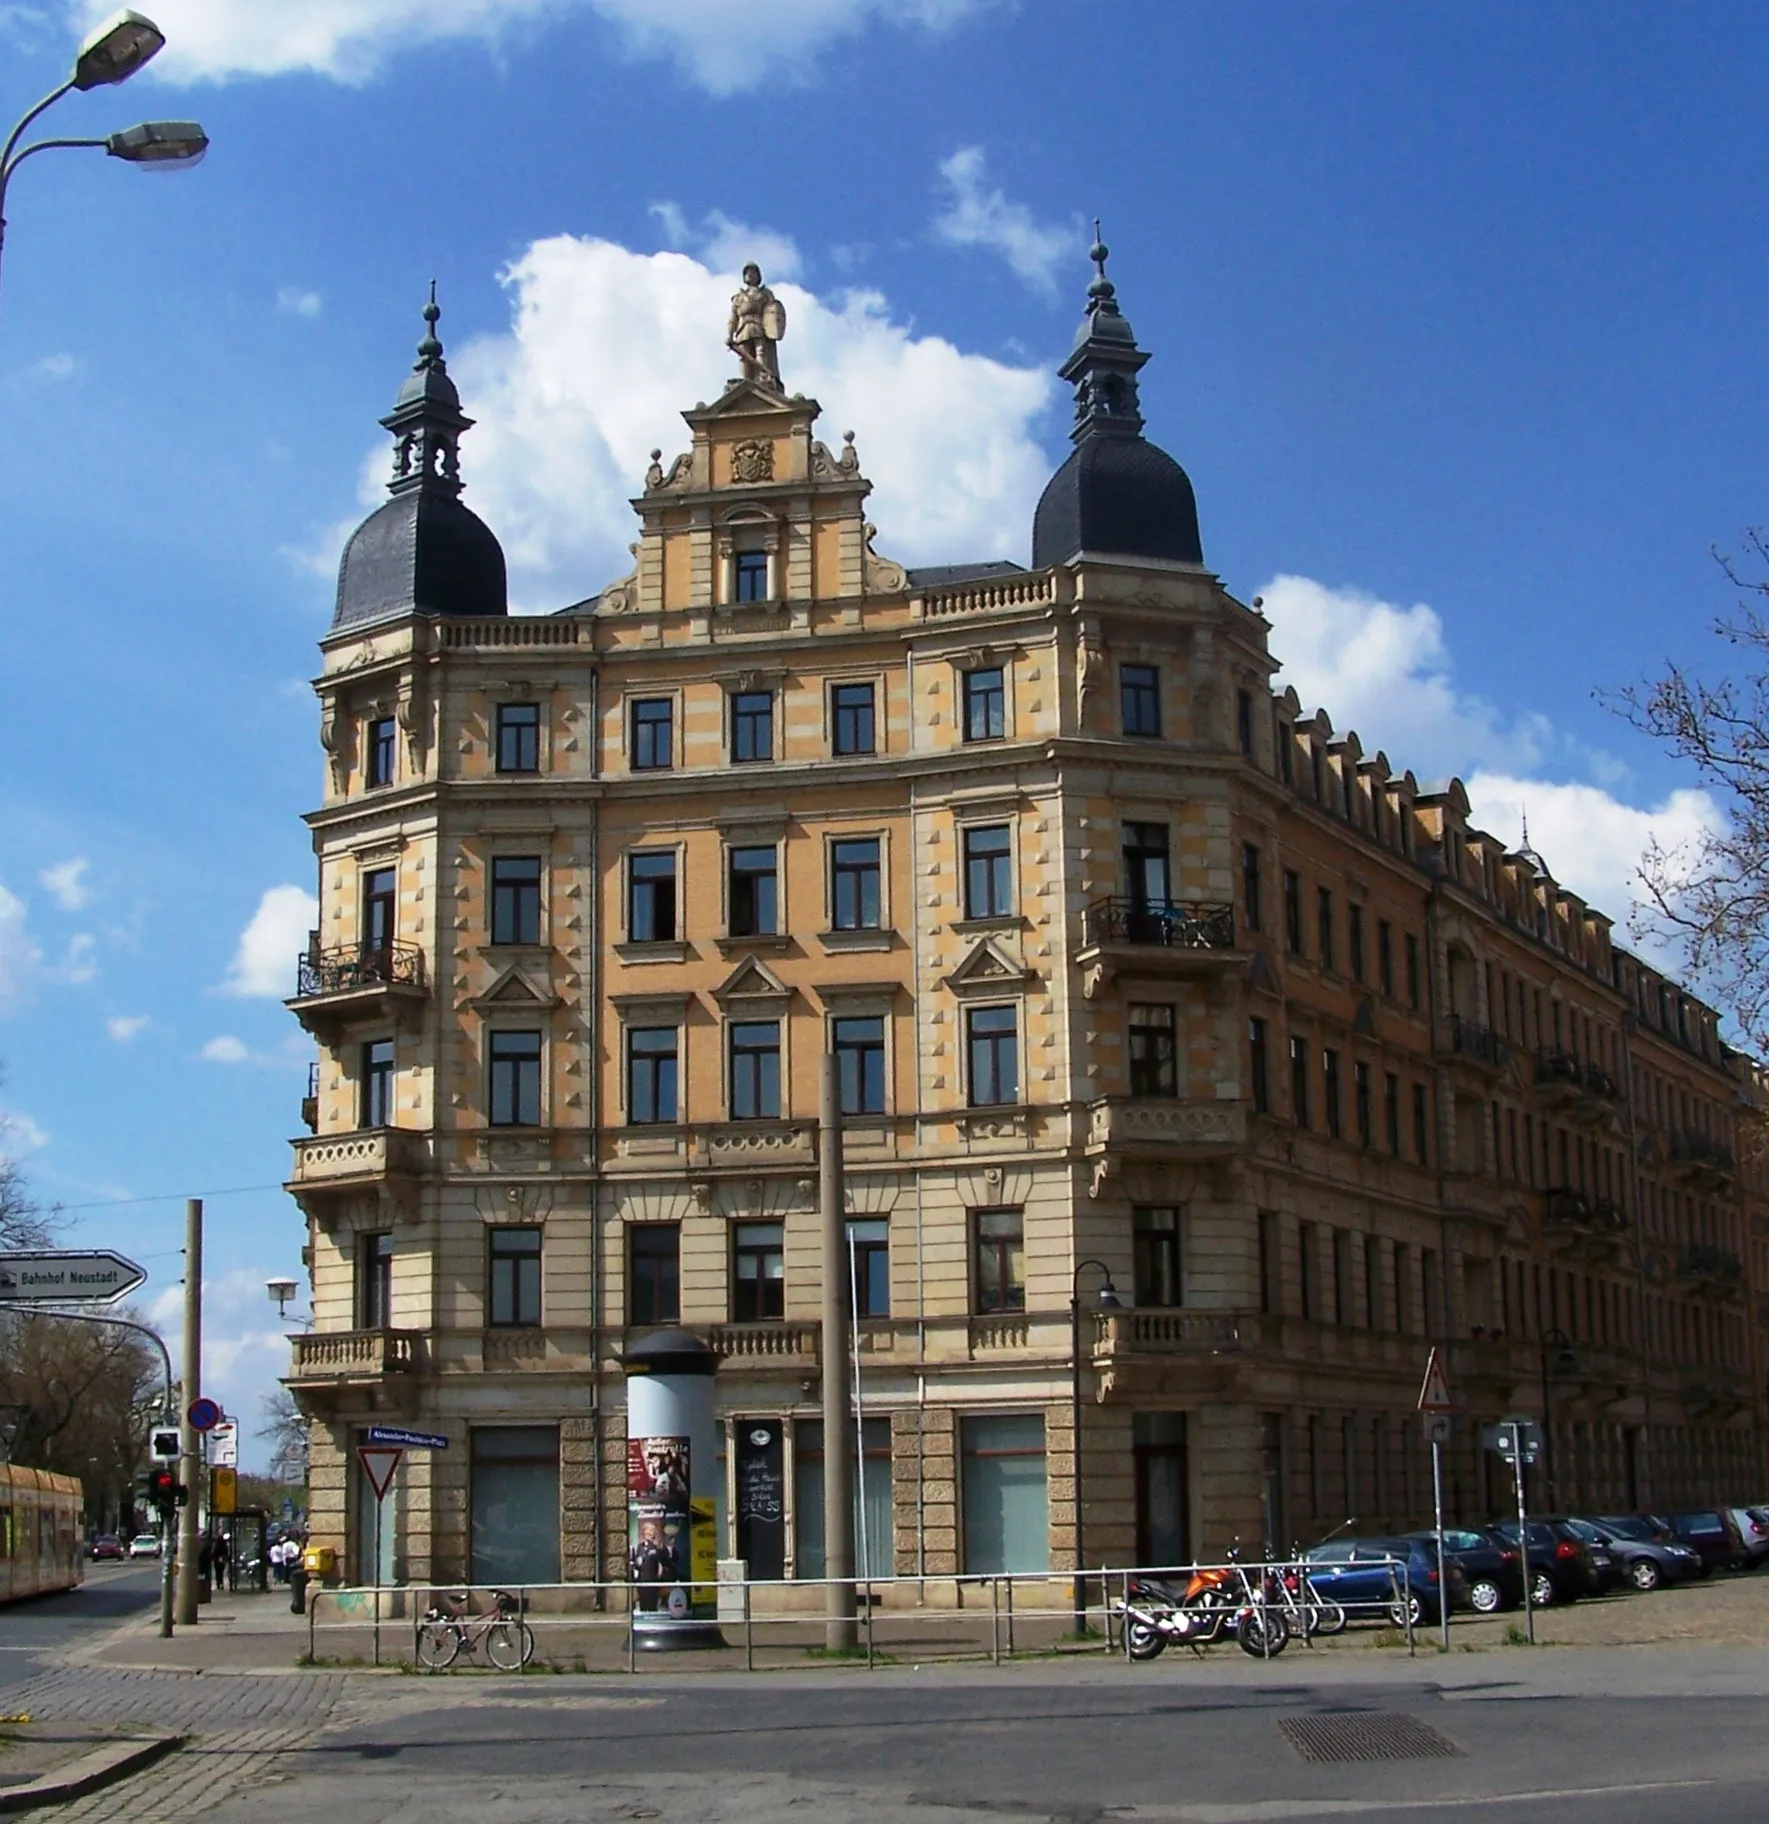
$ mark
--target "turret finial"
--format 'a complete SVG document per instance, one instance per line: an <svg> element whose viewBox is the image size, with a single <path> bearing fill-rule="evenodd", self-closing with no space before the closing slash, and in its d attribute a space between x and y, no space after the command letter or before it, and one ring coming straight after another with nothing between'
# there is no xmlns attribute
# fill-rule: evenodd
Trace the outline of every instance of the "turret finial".
<svg viewBox="0 0 1769 1824"><path fill-rule="evenodd" d="M1090 309L1099 308L1115 298L1115 287L1106 275L1106 264L1111 249L1103 241L1100 218L1094 218L1094 243L1090 251L1089 257L1096 267L1096 276L1088 288L1088 295L1092 303Z"/></svg>
<svg viewBox="0 0 1769 1824"><path fill-rule="evenodd" d="M426 332L417 349L419 359L413 371L420 371L428 367L444 368L443 347L435 332L435 326L441 314L436 298L436 280L430 282L429 298L422 312L426 325Z"/></svg>

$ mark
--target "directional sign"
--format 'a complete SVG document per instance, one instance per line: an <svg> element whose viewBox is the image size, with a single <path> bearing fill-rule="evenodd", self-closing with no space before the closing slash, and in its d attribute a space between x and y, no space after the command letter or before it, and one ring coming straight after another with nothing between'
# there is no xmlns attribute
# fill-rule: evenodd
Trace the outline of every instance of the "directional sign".
<svg viewBox="0 0 1769 1824"><path fill-rule="evenodd" d="M403 1454L401 1449L372 1446L359 1446L357 1452L358 1460L378 1503L384 1500Z"/></svg>
<svg viewBox="0 0 1769 1824"><path fill-rule="evenodd" d="M208 1459L212 1466L238 1469L238 1428L235 1421L223 1419L208 1434Z"/></svg>
<svg viewBox="0 0 1769 1824"><path fill-rule="evenodd" d="M192 1401L187 1410L187 1419L192 1428L200 1433L212 1432L221 1421L224 1414L218 1402L204 1395Z"/></svg>
<svg viewBox="0 0 1769 1824"><path fill-rule="evenodd" d="M1423 1416L1424 1431L1427 1443L1438 1445L1446 1445L1450 1442L1451 1420L1448 1414L1427 1411Z"/></svg>
<svg viewBox="0 0 1769 1824"><path fill-rule="evenodd" d="M1526 1418L1505 1420L1484 1429L1483 1440L1485 1448L1498 1454L1508 1463L1514 1463L1519 1445L1525 1466L1536 1463L1542 1448L1542 1432L1536 1421Z"/></svg>
<svg viewBox="0 0 1769 1824"><path fill-rule="evenodd" d="M44 1250L0 1254L0 1306L43 1303L114 1303L147 1282L145 1269L111 1250L79 1251Z"/></svg>
<svg viewBox="0 0 1769 1824"><path fill-rule="evenodd" d="M395 1427L371 1426L366 1433L367 1444L373 1446L394 1446L404 1449L423 1449L438 1450L447 1448L450 1440L444 1435L424 1433Z"/></svg>
<svg viewBox="0 0 1769 1824"><path fill-rule="evenodd" d="M1447 1413L1453 1408L1450 1391L1439 1348L1433 1347L1430 1352L1418 1403L1419 1411L1429 1413Z"/></svg>

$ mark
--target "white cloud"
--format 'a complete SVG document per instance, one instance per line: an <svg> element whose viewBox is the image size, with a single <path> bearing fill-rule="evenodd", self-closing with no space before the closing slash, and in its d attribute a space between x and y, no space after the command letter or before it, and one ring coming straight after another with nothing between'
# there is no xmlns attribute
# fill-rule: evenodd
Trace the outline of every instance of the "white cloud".
<svg viewBox="0 0 1769 1824"><path fill-rule="evenodd" d="M651 447L683 448L680 411L720 395L736 363L722 342L734 279L683 253L638 254L605 241L558 236L532 244L504 276L515 306L513 329L454 350L450 364L478 425L463 453L469 501L497 531L510 562L513 597L527 606L552 606L591 592L628 571L636 526L629 502L640 486ZM778 288L790 320L781 358L787 388L816 396L831 409L819 432L834 446L841 430L855 428L862 465L877 489L867 507L881 526L880 551L909 563L1025 556L1033 506L1051 467L1031 428L1051 397L1051 376L967 352L894 322L882 296L857 290L830 302L794 284ZM365 470L365 499L378 499L388 458L379 449Z"/></svg>
<svg viewBox="0 0 1769 1824"><path fill-rule="evenodd" d="M228 1065L239 1065L251 1061L254 1055L244 1042L232 1035L219 1035L206 1042L201 1050L200 1056L205 1061Z"/></svg>
<svg viewBox="0 0 1769 1824"><path fill-rule="evenodd" d="M245 1265L203 1279L203 1391L218 1400L229 1417L238 1422L242 1469L266 1468L268 1449L255 1435L261 1423L261 1399L289 1369L288 1326L280 1322L266 1292L266 1280L274 1274L299 1274L297 1262L279 1259L273 1267ZM147 1321L160 1331L169 1348L175 1373L179 1372L183 1293L181 1283L164 1285L147 1305ZM299 1240L299 1229L290 1231L292 1256Z"/></svg>
<svg viewBox="0 0 1769 1824"><path fill-rule="evenodd" d="M96 940L91 933L77 933L70 938L64 960L54 972L55 979L73 985L81 985L91 982L98 974L95 954Z"/></svg>
<svg viewBox="0 0 1769 1824"><path fill-rule="evenodd" d="M713 271L738 273L746 263L758 263L769 281L801 278L804 263L794 238L772 228L751 226L716 209L708 212L697 229L690 224L682 208L670 200L650 205L650 213L660 221L667 244L674 250L692 252Z"/></svg>
<svg viewBox="0 0 1769 1824"><path fill-rule="evenodd" d="M950 244L988 249L999 254L1022 281L1045 296L1055 296L1057 268L1066 261L1077 260L1086 243L1079 224L1061 225L1039 221L1025 204L1010 200L1000 187L989 185L984 149L978 145L960 148L939 166L946 197L946 206L933 222L935 233Z"/></svg>
<svg viewBox="0 0 1769 1824"><path fill-rule="evenodd" d="M323 309L323 296L319 292L286 285L278 290L276 305L279 314L312 319L319 316Z"/></svg>
<svg viewBox="0 0 1769 1824"><path fill-rule="evenodd" d="M155 71L174 81L190 82L306 71L349 82L365 81L392 54L426 42L459 39L493 42L511 30L592 15L613 26L630 55L667 57L709 93L725 94L752 87L765 77L806 80L821 49L877 23L941 30L980 10L989 0L768 0L758 7L743 0L486 0L298 0L298 4L273 5L244 0L156 0L154 15L169 39ZM88 24L113 10L112 0L68 0L77 19Z"/></svg>
<svg viewBox="0 0 1769 1824"><path fill-rule="evenodd" d="M81 364L75 356L66 352L57 352L40 357L26 369L27 378L48 384L62 383L76 378L81 370Z"/></svg>
<svg viewBox="0 0 1769 1824"><path fill-rule="evenodd" d="M151 1023L147 1016L114 1016L106 1019L106 1028L109 1038L120 1044L127 1044Z"/></svg>
<svg viewBox="0 0 1769 1824"><path fill-rule="evenodd" d="M16 1000L40 961L40 954L26 927L26 908L23 901L0 884L0 1009L4 1009Z"/></svg>
<svg viewBox="0 0 1769 1824"><path fill-rule="evenodd" d="M90 864L85 857L77 857L41 871L39 878L41 882L62 909L76 912L88 903L90 892L83 878Z"/></svg>
<svg viewBox="0 0 1769 1824"><path fill-rule="evenodd" d="M50 1136L35 1120L20 1111L0 1108L0 1159L18 1159L31 1152L40 1150L49 1144Z"/></svg>
<svg viewBox="0 0 1769 1824"><path fill-rule="evenodd" d="M314 896L299 886L281 885L266 891L241 937L222 991L235 996L282 998L293 992L296 962L318 920L318 903Z"/></svg>

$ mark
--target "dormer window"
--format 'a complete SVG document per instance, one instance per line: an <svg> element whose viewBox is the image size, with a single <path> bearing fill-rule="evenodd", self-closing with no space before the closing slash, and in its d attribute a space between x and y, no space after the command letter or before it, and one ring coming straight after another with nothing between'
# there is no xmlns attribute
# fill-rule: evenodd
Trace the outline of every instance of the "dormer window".
<svg viewBox="0 0 1769 1824"><path fill-rule="evenodd" d="M771 599L769 584L769 554L763 550L747 550L734 553L733 599L738 603L759 603Z"/></svg>

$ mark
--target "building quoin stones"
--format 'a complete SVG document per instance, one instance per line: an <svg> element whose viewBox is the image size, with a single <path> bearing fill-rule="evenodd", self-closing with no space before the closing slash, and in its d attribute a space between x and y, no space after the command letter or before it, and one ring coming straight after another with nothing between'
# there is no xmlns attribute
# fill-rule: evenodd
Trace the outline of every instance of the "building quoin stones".
<svg viewBox="0 0 1769 1824"><path fill-rule="evenodd" d="M686 1326L718 1354L720 1551L761 1579L817 1576L823 1568L816 1117L822 1055L839 1060L862 1411L865 1569L881 1575L1073 1568L1078 1443L1089 1563L1157 1563L1429 1519L1430 1466L1415 1408L1429 1345L1440 1344L1461 1409L1446 1458L1449 1507L1468 1521L1503 1513L1511 1484L1480 1430L1510 1411L1549 1418L1535 1501L1600 1511L1704 1502L1764 1487L1769 1218L1758 1074L1719 1040L1714 1012L1614 941L1610 919L1473 824L1461 785L1434 791L1274 683L1268 623L1207 569L1189 476L1144 434L1137 346L1100 249L1072 354L1073 447L1037 504L1027 567L1002 561L907 569L873 549L862 451L779 378L783 313L752 268L727 330L742 375L684 416L688 449L643 475L633 571L556 614L510 616L499 541L461 499L464 413L429 309L417 361L384 423L396 442L390 497L348 541L320 677L319 919L289 1004L320 1052L289 1188L304 1215L315 1324L294 1340L289 1384L311 1426L311 1527L354 1580L373 1576L374 1507L353 1452L372 1424L445 1434L449 1449L408 1456L387 1509L384 1578L523 1583L626 1575L623 1351L652 1328ZM1078 1442L1070 1399L1073 1297L1085 1383Z"/></svg>

